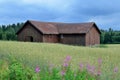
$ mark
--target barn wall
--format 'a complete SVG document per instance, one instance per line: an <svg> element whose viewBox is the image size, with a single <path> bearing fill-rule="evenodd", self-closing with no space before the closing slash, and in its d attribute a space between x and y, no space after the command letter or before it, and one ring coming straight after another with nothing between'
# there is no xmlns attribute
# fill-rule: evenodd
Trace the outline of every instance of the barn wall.
<svg viewBox="0 0 120 80"><path fill-rule="evenodd" d="M60 43L66 44L79 45L83 45L84 47L85 43L85 35L83 34L64 34L60 35Z"/></svg>
<svg viewBox="0 0 120 80"><path fill-rule="evenodd" d="M95 44L100 44L100 34L96 28L97 27L92 27L90 31L86 34L86 46L97 45Z"/></svg>
<svg viewBox="0 0 120 80"><path fill-rule="evenodd" d="M44 34L43 37L43 42L54 43L58 43L58 36L54 34Z"/></svg>
<svg viewBox="0 0 120 80"><path fill-rule="evenodd" d="M33 27L29 24L25 24L27 25L23 28L25 29L21 29L23 30L18 34L18 40L21 41L31 41L27 38L29 38L29 36L33 37L33 42L42 42L42 38L43 40L42 35L43 34L41 34Z"/></svg>

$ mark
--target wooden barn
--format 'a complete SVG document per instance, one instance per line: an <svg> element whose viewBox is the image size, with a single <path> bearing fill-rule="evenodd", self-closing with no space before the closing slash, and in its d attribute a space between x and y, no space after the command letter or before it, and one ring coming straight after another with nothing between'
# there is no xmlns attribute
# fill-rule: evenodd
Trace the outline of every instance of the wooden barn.
<svg viewBox="0 0 120 80"><path fill-rule="evenodd" d="M93 45L100 44L100 35L101 33L99 29L95 23L94 22L84 23L60 23L48 22L44 22L34 21L28 20L21 29L17 32L18 38L19 41L23 41L36 42L40 42L55 43L59 43L68 44L77 45L88 46Z"/></svg>

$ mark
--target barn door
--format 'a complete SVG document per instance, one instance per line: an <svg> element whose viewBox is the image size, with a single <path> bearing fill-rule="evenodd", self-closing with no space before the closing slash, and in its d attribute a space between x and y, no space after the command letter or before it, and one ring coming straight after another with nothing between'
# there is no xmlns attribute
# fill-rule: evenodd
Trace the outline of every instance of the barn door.
<svg viewBox="0 0 120 80"><path fill-rule="evenodd" d="M32 42L33 42L33 37L31 36L26 36L25 39L25 41Z"/></svg>

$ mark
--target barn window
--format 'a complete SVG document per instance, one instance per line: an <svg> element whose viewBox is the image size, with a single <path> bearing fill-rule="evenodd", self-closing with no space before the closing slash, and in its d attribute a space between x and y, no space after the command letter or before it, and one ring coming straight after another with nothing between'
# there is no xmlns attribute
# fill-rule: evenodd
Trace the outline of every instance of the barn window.
<svg viewBox="0 0 120 80"><path fill-rule="evenodd" d="M62 34L61 34L60 38L61 37L62 40L64 38Z"/></svg>

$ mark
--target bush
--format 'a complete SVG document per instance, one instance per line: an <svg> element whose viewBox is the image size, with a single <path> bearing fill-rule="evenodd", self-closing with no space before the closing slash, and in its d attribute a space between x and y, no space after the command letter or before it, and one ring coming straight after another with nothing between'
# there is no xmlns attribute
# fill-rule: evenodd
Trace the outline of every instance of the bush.
<svg viewBox="0 0 120 80"><path fill-rule="evenodd" d="M88 64L87 64L85 68L84 65L81 63L80 62L79 69L75 70L71 69L71 57L69 56L67 56L64 61L62 65L60 66L62 67L52 67L54 66L47 67L46 65L45 70L41 70L39 66L36 66L35 70L28 67L21 63L15 59L14 58L9 61L0 61L0 80L100 80L100 78L102 71L101 73L101 68L102 60L100 59L98 59L98 67L99 68L95 69L95 66ZM118 71L118 67L115 67L114 70L113 79L115 78L115 75Z"/></svg>

